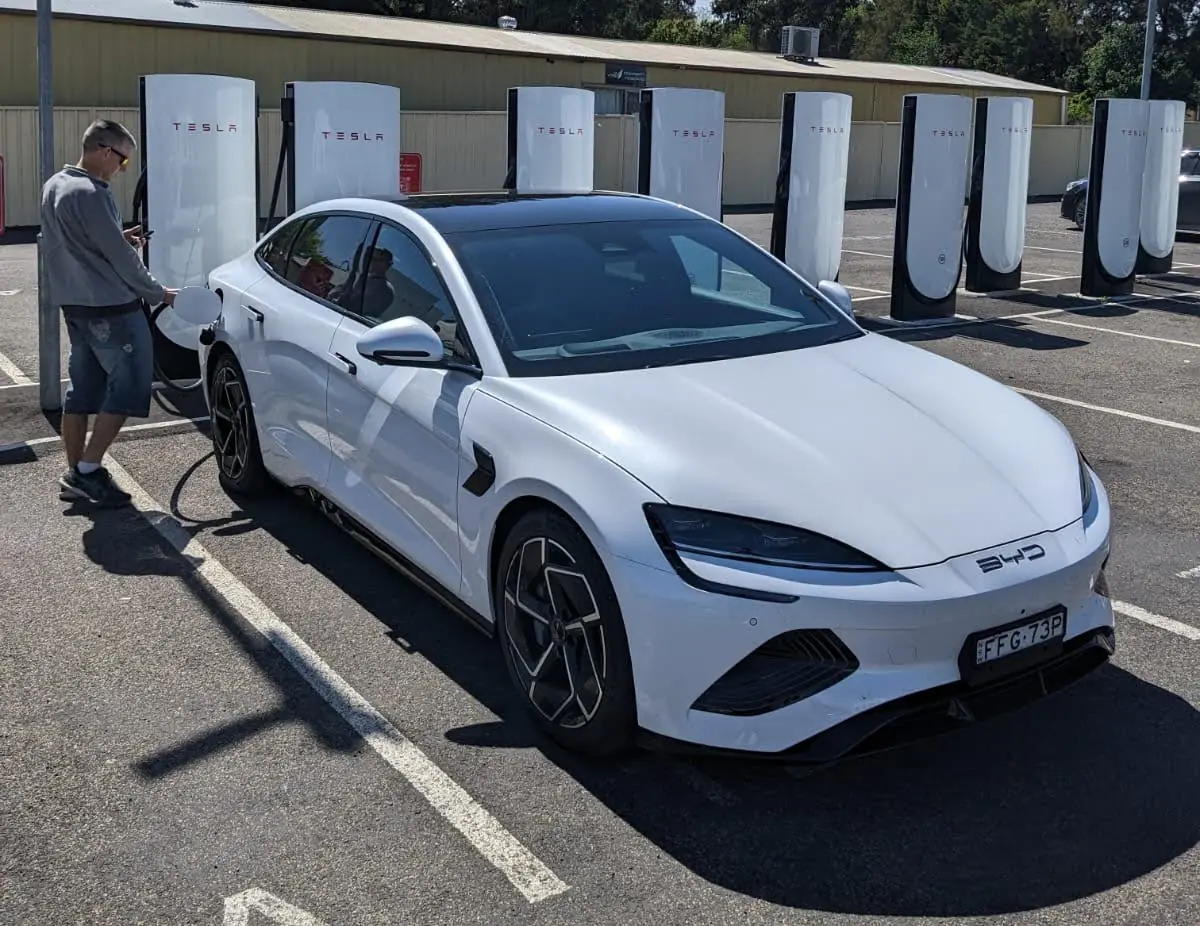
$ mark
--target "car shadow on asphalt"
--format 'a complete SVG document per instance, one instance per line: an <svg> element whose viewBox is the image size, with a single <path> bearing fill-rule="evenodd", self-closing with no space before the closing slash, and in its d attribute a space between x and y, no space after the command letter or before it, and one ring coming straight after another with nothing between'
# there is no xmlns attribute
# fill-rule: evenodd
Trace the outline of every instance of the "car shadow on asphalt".
<svg viewBox="0 0 1200 926"><path fill-rule="evenodd" d="M1200 843L1200 715L1183 699L1110 664L1059 695L1014 714L942 738L796 775L780 765L746 760L678 758L643 752L612 760L588 760L562 751L539 733L510 684L496 644L421 593L305 503L280 490L261 498L238 500L229 518L184 526L190 531L262 530L278 541L291 556L319 572L378 620L382 634L424 658L501 721L447 730L446 739L467 749L536 749L652 843L695 875L726 890L785 907L867 916L954 917L1002 915L1077 901L1142 878ZM83 543L90 556L109 570L176 576L280 691L280 703L143 759L138 769L149 778L158 778L279 723L304 722L329 750L361 749L361 740L270 645L200 581L195 572L143 519L127 511L97 513ZM168 507L176 509L186 473Z"/></svg>

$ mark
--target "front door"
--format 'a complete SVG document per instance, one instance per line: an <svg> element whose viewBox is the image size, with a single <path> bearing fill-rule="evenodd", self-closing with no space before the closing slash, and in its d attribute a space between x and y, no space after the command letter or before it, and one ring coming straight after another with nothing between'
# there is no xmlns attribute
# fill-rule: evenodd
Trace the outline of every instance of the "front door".
<svg viewBox="0 0 1200 926"><path fill-rule="evenodd" d="M458 592L461 576L456 506L461 475L460 433L467 406L479 381L471 375L437 366L384 366L362 357L356 351L356 340L378 322L406 316L419 317L440 333L448 356L475 363L469 347L460 336L457 315L446 290L423 247L409 232L385 222L367 256L360 315L347 315L335 333L330 351L336 357L329 378L328 407L333 464L326 492L396 550L452 592Z"/></svg>

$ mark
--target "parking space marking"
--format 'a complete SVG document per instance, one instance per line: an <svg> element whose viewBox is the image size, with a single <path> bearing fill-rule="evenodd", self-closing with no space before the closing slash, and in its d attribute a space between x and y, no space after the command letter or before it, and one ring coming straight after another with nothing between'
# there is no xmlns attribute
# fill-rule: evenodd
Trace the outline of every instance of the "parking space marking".
<svg viewBox="0 0 1200 926"><path fill-rule="evenodd" d="M889 292L865 287L844 284L847 290L855 290L868 293L885 296L891 295Z"/></svg>
<svg viewBox="0 0 1200 926"><path fill-rule="evenodd" d="M1052 248L1040 246L1035 246L1027 244L1023 246L1025 250L1031 250L1077 255L1082 255L1082 251L1070 249L1066 249Z"/></svg>
<svg viewBox="0 0 1200 926"><path fill-rule="evenodd" d="M207 422L211 419L207 416L190 418L174 418L169 420L129 426L122 428L118 438L128 433L162 429L186 425L192 425ZM0 445L0 454L19 450L35 446L50 444L61 441L61 435L56 434L49 436Z"/></svg>
<svg viewBox="0 0 1200 926"><path fill-rule="evenodd" d="M1068 321L1046 317L1040 317L1033 320L1043 323L1067 326L1101 332L1116 335L1194 348L1200 348L1200 343L1172 339L1154 336Z"/></svg>
<svg viewBox="0 0 1200 926"><path fill-rule="evenodd" d="M843 249L842 253L863 256L868 256L883 259L892 259L892 254L881 254L873 252L869 252L847 249Z"/></svg>
<svg viewBox="0 0 1200 926"><path fill-rule="evenodd" d="M1190 569L1182 571L1176 574L1177 577L1185 579L1200 578L1200 566L1197 566Z"/></svg>
<svg viewBox="0 0 1200 926"><path fill-rule="evenodd" d="M150 496L117 461L106 455L105 464L115 479L132 497L133 506L177 552L192 562L197 573L240 617L255 628L297 671L319 695L337 711L373 749L415 789L533 904L565 892L570 888L339 675L257 596L236 578Z"/></svg>
<svg viewBox="0 0 1200 926"><path fill-rule="evenodd" d="M1176 634L1193 641L1200 641L1200 628L1149 612L1135 605L1118 601L1112 601L1113 610L1123 615Z"/></svg>
<svg viewBox="0 0 1200 926"><path fill-rule="evenodd" d="M235 895L225 898L222 926L249 926L252 912L259 912L269 920L282 926L327 926L324 922L268 892L258 888L252 888Z"/></svg>
<svg viewBox="0 0 1200 926"><path fill-rule="evenodd" d="M1128 418L1156 425L1200 434L1200 426L1193 425L1166 420L1127 411L1097 405L1077 400L1043 393L1014 386L1009 386L1016 392L1048 401L1080 407L1086 409Z"/></svg>
<svg viewBox="0 0 1200 926"><path fill-rule="evenodd" d="M24 374L22 370L10 359L2 353L0 353L0 371L13 380L12 385L21 386L26 386L32 384L32 380Z"/></svg>

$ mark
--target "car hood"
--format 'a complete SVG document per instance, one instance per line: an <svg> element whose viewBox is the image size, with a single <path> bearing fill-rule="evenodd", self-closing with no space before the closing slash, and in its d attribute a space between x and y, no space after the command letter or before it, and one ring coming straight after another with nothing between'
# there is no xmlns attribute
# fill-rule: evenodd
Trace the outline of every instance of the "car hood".
<svg viewBox="0 0 1200 926"><path fill-rule="evenodd" d="M720 361L612 373L490 380L486 391L587 445L636 477L667 502L790 524L832 536L896 568L914 568L1063 526L1081 517L1077 454L1069 433L1058 420L1004 385L926 350L872 333L847 341L810 349Z"/></svg>

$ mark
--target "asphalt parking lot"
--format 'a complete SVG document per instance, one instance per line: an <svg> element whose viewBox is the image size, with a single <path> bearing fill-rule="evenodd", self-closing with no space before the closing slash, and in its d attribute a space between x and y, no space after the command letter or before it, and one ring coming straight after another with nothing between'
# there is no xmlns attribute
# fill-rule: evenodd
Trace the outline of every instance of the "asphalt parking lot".
<svg viewBox="0 0 1200 926"><path fill-rule="evenodd" d="M1082 236L1050 203L1030 206L1023 291L999 298L959 293L959 325L887 332L1021 389L1066 423L1105 482L1114 506L1116 540L1108 577L1118 605L1118 652L1111 664L1052 701L954 736L812 773L746 763L645 756L594 764L563 754L538 737L511 691L495 646L424 596L302 503L284 495L238 504L218 487L201 401L161 392L152 417L113 447L114 474L135 496L136 510L93 512L58 500L61 448L38 406L35 247L0 246L0 591L6 604L0 646L0 922L18 924L297 924L745 924L978 923L1030 926L1191 926L1200 921L1200 300L1200 242L1180 240L1173 274L1139 282L1136 297L1102 303L1076 297ZM842 275L868 328L887 312L893 212L876 208L847 213ZM766 244L769 215L732 215L728 223Z"/></svg>

